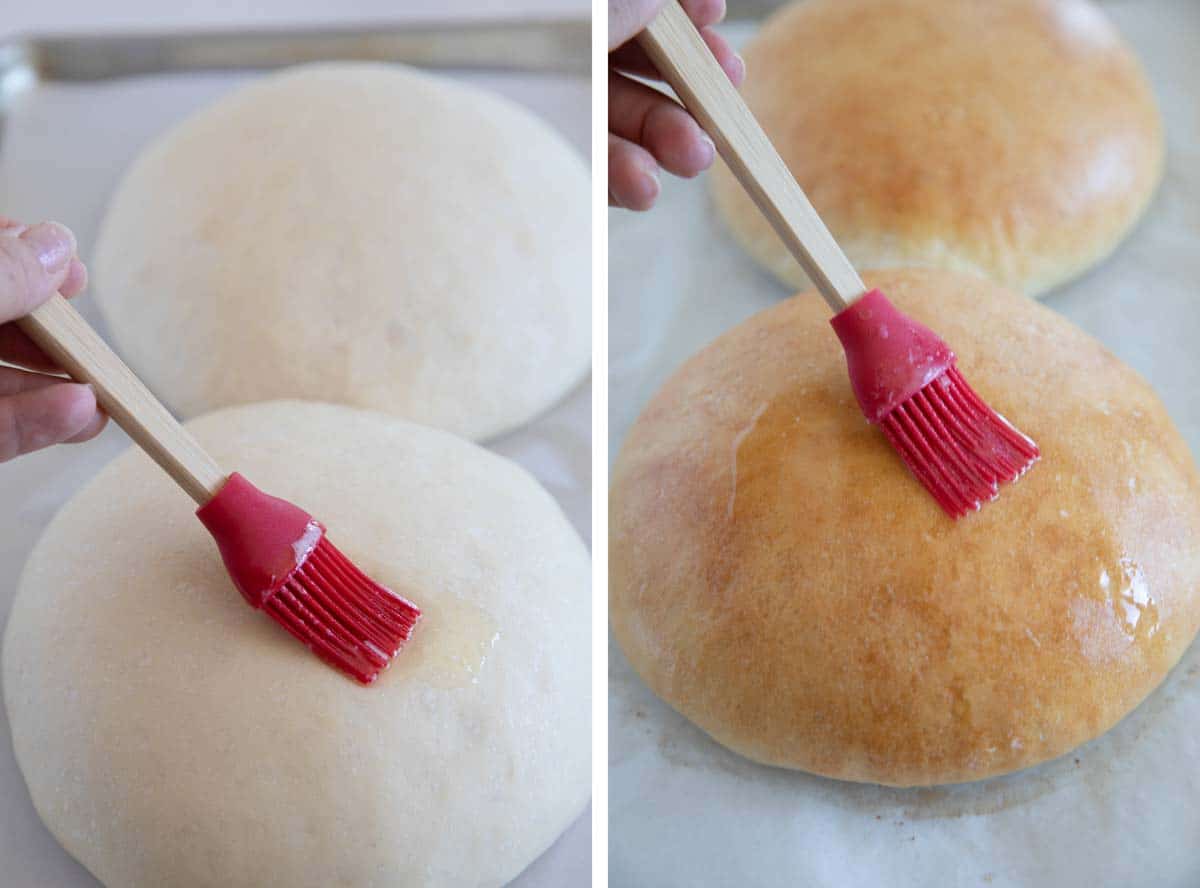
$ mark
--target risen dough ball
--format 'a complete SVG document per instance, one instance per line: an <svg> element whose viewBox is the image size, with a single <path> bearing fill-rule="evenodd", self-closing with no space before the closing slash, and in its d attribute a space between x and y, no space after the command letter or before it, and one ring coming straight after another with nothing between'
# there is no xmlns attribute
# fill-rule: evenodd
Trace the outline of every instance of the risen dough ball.
<svg viewBox="0 0 1200 888"><path fill-rule="evenodd" d="M613 469L610 526L611 620L617 640L650 688L725 746L758 761L848 780L903 785L966 782L1022 768L1062 754L1113 726L1160 682L1190 642L1200 621L1200 480L1185 444L1146 382L1068 321L1026 299L975 278L948 272L899 270L867 276L903 309L938 330L957 351L964 374L988 402L1036 440L1043 459L995 501L957 522L948 519L859 412L822 300L808 293L756 315L698 353L659 391L634 426Z"/></svg>
<svg viewBox="0 0 1200 888"><path fill-rule="evenodd" d="M159 394L186 416L229 404L297 396L374 408L480 440L510 429L543 411L584 378L590 361L590 229L588 173L584 163L551 127L512 102L399 66L343 63L298 68L256 81L196 114L153 143L136 161L112 198L94 256L97 299L122 354Z"/></svg>
<svg viewBox="0 0 1200 888"><path fill-rule="evenodd" d="M809 0L780 9L745 49L748 77L741 91L790 168L856 266L868 268L925 265L972 271L1033 295L1082 273L1111 252L1145 209L1161 176L1164 147L1162 128L1149 86L1137 61L1103 13L1088 0ZM712 178L716 203L744 249L791 287L808 286L802 271L729 173L721 167Z"/></svg>
<svg viewBox="0 0 1200 888"><path fill-rule="evenodd" d="M329 524L331 539L369 573L419 603L425 615L412 640L374 686L366 689L328 668L265 616L245 606L187 498L139 451L118 458L60 512L39 542L23 573L4 644L4 688L16 754L39 814L64 846L110 888L328 888L332 886L497 886L514 877L546 848L583 809L590 787L589 557L551 497L516 465L446 434L345 407L280 402L227 409L189 424L222 464L236 466L265 489L299 503Z"/></svg>

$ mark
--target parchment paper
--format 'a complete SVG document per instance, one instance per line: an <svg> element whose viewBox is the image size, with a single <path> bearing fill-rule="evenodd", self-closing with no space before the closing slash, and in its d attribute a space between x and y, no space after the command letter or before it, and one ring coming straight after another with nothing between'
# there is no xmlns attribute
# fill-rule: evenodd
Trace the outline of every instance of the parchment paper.
<svg viewBox="0 0 1200 888"><path fill-rule="evenodd" d="M95 84L41 86L22 96L4 122L0 152L0 212L22 219L56 218L74 227L84 257L89 254L109 193L140 147L171 124L256 74L241 73L151 77ZM6 621L22 564L44 527L62 504L129 442L122 432L112 424L98 440L81 446L56 448L0 466L0 619ZM493 450L522 464L554 495L585 540L590 540L590 380L533 423L488 445ZM0 706L0 885L4 888L94 888L100 884L60 847L38 819L14 759L6 715ZM506 74L470 74L460 78L517 100L551 121L585 157L589 151L590 95L584 79ZM590 809L537 861L512 884L521 888L548 888L591 884ZM87 295L75 302L89 320L105 331Z"/></svg>
<svg viewBox="0 0 1200 888"><path fill-rule="evenodd" d="M1196 643L1161 688L1107 735L1054 762L1008 777L961 787L903 790L854 785L756 765L722 748L651 694L612 643L610 674L610 879L613 886L872 888L880 886L1008 886L1193 888L1200 884L1200 650ZM1166 179L1146 219L1113 258L1084 278L1045 299L1149 378L1196 453L1200 452L1200 106L1200 4L1189 0L1130 0L1105 5L1147 66L1168 125L1169 157ZM610 213L610 458L648 398L687 356L740 320L790 294L738 251L715 218L704 186L665 179L661 207L652 214ZM740 24L726 31L738 43L754 30Z"/></svg>

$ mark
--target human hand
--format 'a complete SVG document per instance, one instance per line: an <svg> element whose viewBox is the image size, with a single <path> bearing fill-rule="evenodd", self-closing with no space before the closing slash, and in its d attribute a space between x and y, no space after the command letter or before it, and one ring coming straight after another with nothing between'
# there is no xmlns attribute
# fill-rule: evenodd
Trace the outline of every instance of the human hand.
<svg viewBox="0 0 1200 888"><path fill-rule="evenodd" d="M678 102L625 75L660 79L648 57L632 40L655 16L665 0L609 0L609 134L608 139L609 205L644 211L652 207L660 192L659 165L673 174L690 178L709 168L717 156L714 143ZM734 85L740 85L746 75L744 62L712 27L725 16L725 0L680 0L682 5Z"/></svg>
<svg viewBox="0 0 1200 888"><path fill-rule="evenodd" d="M99 410L92 387L63 380L52 361L11 322L26 315L57 291L68 298L82 291L87 283L86 269L76 255L76 239L68 229L54 222L27 226L0 216L0 361L18 367L0 365L0 462L54 444L86 441L99 433L107 420Z"/></svg>

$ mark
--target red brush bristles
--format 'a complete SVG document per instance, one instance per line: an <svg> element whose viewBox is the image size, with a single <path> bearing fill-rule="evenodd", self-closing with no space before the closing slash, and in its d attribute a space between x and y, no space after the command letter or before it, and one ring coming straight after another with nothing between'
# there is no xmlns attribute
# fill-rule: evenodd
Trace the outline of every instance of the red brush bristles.
<svg viewBox="0 0 1200 888"><path fill-rule="evenodd" d="M866 293L830 321L844 346L852 387L867 420L880 426L907 466L947 513L956 518L998 496L999 484L1019 478L1040 456L1036 444L988 406L967 383L955 365L955 355L946 344L929 329L899 312L877 289Z"/></svg>
<svg viewBox="0 0 1200 888"><path fill-rule="evenodd" d="M930 492L947 513L957 518L998 496L999 485L1019 478L1040 457L1037 446L981 400L956 368L952 366L914 395L891 411L881 423L884 433L912 472Z"/></svg>
<svg viewBox="0 0 1200 888"><path fill-rule="evenodd" d="M323 535L320 541L296 571L265 601L264 610L325 662L365 684L372 683L411 636L421 612L416 606L366 576Z"/></svg>
<svg viewBox="0 0 1200 888"><path fill-rule="evenodd" d="M265 494L234 472L217 494L196 513L214 537L231 578L251 607L265 611L328 664L366 685L374 681L412 634L421 612L414 604L369 578L327 539L324 527L305 511L284 500Z"/></svg>

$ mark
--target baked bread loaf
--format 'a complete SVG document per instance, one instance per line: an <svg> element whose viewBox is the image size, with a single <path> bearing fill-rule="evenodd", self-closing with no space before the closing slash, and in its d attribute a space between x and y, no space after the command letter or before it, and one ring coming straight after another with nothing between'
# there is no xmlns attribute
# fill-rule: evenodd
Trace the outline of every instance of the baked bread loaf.
<svg viewBox="0 0 1200 888"><path fill-rule="evenodd" d="M800 295L750 318L696 354L657 392L627 437L613 468L610 505L610 601L612 630L629 660L652 690L720 743L756 761L847 780L905 786L973 781L1047 761L1106 731L1144 698L1177 662L1200 625L1200 479L1186 445L1147 383L1086 334L1035 302L968 275L928 269L879 272L866 276L904 311L937 330L956 349L963 372L986 402L1015 421L1041 448L1042 460L979 512L952 522L904 467L881 433L864 421L851 391L841 350L816 293Z"/></svg>
<svg viewBox="0 0 1200 888"><path fill-rule="evenodd" d="M853 262L862 269L920 265L971 271L1031 295L1040 294L1084 272L1111 252L1144 211L1163 172L1164 136L1150 87L1138 63L1104 13L1088 0L808 0L785 7L768 19L744 51L748 75L741 92L784 159ZM716 204L735 237L749 254L793 289L808 286L805 275L723 165L710 177Z"/></svg>
<svg viewBox="0 0 1200 888"><path fill-rule="evenodd" d="M121 353L160 396L186 417L231 404L295 397L377 409L480 441L510 430L548 408L584 378L590 363L590 191L587 165L553 128L509 100L397 65L338 63L304 66L255 80L179 124L143 150L117 189L102 224L93 262L96 298Z"/></svg>
<svg viewBox="0 0 1200 888"><path fill-rule="evenodd" d="M553 499L517 465L445 433L379 414L330 405L276 402L232 408L198 418L188 426L219 461L311 511L330 527L331 539L370 575L418 602L424 614L412 639L372 687L364 688L322 663L271 620L244 604L190 501L141 451L131 450L109 465L55 517L26 563L3 643L4 693L16 755L38 812L61 844L109 888L185 888L499 886L517 876L582 812L590 793L590 558Z"/></svg>

